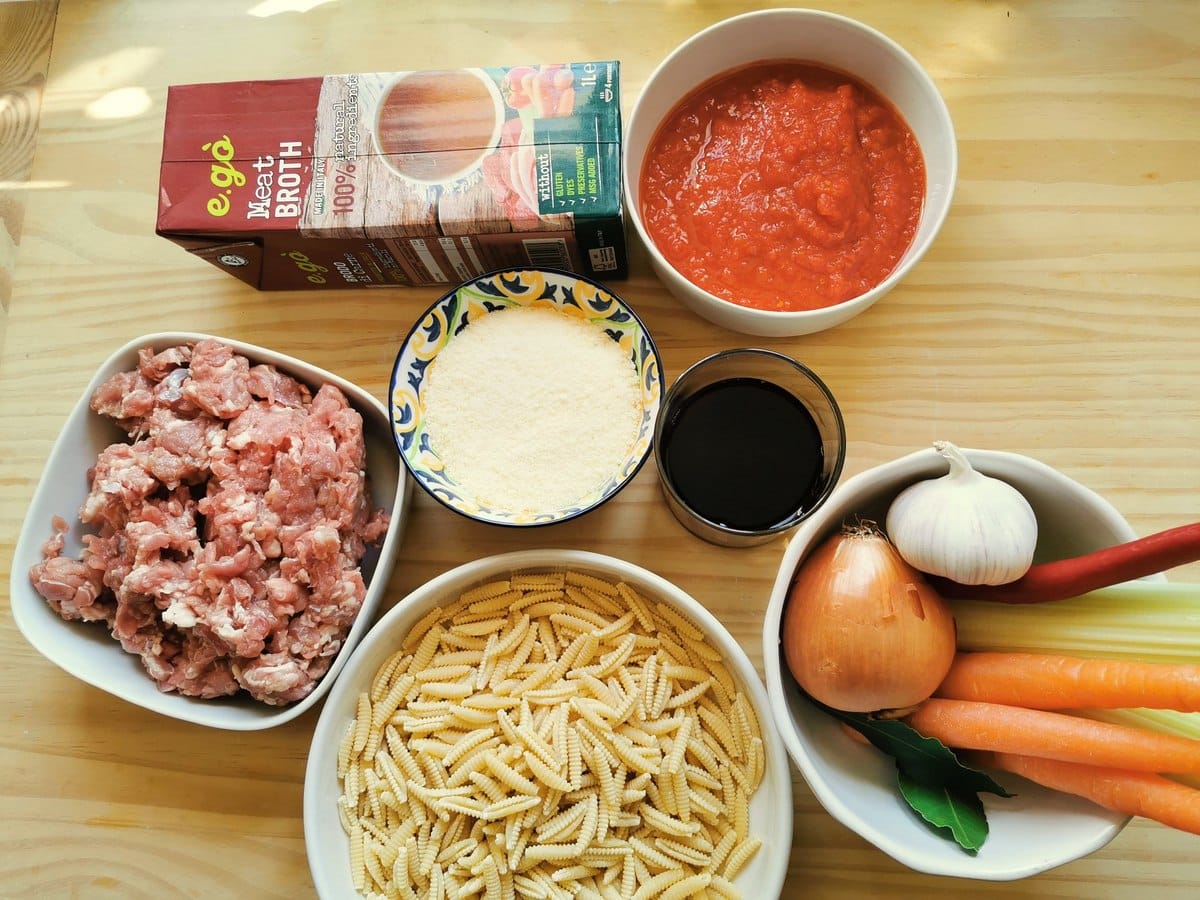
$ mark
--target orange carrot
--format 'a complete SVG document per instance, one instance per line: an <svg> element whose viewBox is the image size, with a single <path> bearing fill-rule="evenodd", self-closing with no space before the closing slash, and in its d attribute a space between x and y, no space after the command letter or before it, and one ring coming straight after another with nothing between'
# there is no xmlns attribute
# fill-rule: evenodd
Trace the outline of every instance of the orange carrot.
<svg viewBox="0 0 1200 900"><path fill-rule="evenodd" d="M926 701L904 720L922 735L938 739L952 749L983 750L1042 757L1056 760L1148 772L1200 773L1200 741L1058 713L990 703L935 698Z"/></svg>
<svg viewBox="0 0 1200 900"><path fill-rule="evenodd" d="M1099 708L1108 709L1137 707L1191 712L1200 711L1200 665L1177 665L1142 663L1128 660L1090 659L1044 654L1007 652L960 652L935 695L940 697L996 703L1039 709Z"/></svg>
<svg viewBox="0 0 1200 900"><path fill-rule="evenodd" d="M856 742L867 746L871 746L870 742L861 732L842 721L840 724L843 731L846 735Z"/></svg>
<svg viewBox="0 0 1200 900"><path fill-rule="evenodd" d="M1156 774L1065 762L1015 754L994 753L979 761L994 768L1014 773L1045 787L1085 798L1107 809L1127 815L1146 817L1169 827L1200 835L1200 791Z"/></svg>

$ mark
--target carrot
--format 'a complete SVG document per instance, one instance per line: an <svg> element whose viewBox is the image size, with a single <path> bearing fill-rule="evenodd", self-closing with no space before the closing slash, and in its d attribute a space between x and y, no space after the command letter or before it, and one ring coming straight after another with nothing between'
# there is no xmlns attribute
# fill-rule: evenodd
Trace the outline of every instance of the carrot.
<svg viewBox="0 0 1200 900"><path fill-rule="evenodd" d="M1082 797L1110 810L1127 815L1146 817L1169 827L1200 835L1200 791L1157 774L1058 761L1010 753L993 753L978 762L1019 775L1041 786Z"/></svg>
<svg viewBox="0 0 1200 900"><path fill-rule="evenodd" d="M1200 712L1200 665L1176 665L1144 663L1129 660L1091 659L1045 654L1013 652L959 652L935 695L944 698L989 702L1036 709L1064 709L1090 707L1099 709L1134 708L1168 709L1183 712Z"/></svg>
<svg viewBox="0 0 1200 900"><path fill-rule="evenodd" d="M1077 557L1034 565L1021 578L1007 584L967 586L942 578L932 579L945 598L982 600L1010 603L1038 603L1070 598L1101 588L1151 575L1178 566L1200 561L1200 523L1193 523L1164 531Z"/></svg>
<svg viewBox="0 0 1200 900"><path fill-rule="evenodd" d="M1149 772L1200 773L1200 741L1065 714L991 703L935 698L926 701L904 720L923 736L935 738L952 749L985 750L1041 757L1063 761Z"/></svg>
<svg viewBox="0 0 1200 900"><path fill-rule="evenodd" d="M870 742L861 732L844 722L840 722L841 729L846 735L856 742L867 746L871 746Z"/></svg>

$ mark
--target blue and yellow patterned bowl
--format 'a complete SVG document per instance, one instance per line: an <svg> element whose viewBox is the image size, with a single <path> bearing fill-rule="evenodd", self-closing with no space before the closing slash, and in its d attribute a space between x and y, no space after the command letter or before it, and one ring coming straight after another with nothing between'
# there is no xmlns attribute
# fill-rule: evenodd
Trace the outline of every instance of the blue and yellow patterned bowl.
<svg viewBox="0 0 1200 900"><path fill-rule="evenodd" d="M626 303L597 283L577 275L559 270L531 268L492 272L465 283L442 297L424 312L405 339L395 361L389 388L389 409L395 445L415 482L451 510L485 523L522 527L545 525L575 518L598 507L631 481L650 454L654 425L662 397L662 373L657 349L646 327ZM623 462L597 489L570 506L519 513L487 506L463 490L446 472L442 461L432 446L424 421L424 386L427 373L439 352L479 318L526 306L554 309L565 315L590 322L624 350L636 370L641 390L642 414L636 438Z"/></svg>

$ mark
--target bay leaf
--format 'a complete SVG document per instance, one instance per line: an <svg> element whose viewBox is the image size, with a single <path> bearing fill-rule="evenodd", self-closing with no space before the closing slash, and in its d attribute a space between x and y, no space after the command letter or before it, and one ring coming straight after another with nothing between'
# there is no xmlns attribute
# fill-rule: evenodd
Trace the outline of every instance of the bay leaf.
<svg viewBox="0 0 1200 900"><path fill-rule="evenodd" d="M936 831L949 834L963 850L974 856L988 836L989 828L984 807L976 793L961 793L944 786L932 785L918 781L908 776L902 771L897 771L898 783L902 795L911 808L929 825Z"/></svg>
<svg viewBox="0 0 1200 900"><path fill-rule="evenodd" d="M986 840L989 829L985 810L978 794L985 791L1005 798L1013 796L985 773L963 764L952 750L936 739L925 737L900 719L840 711L818 704L830 714L861 734L875 747L896 761L898 786L902 797L924 822L937 832L955 841L964 851L974 855Z"/></svg>
<svg viewBox="0 0 1200 900"><path fill-rule="evenodd" d="M876 717L867 715L830 710L831 713L859 732L881 751L896 759L899 770L916 782L948 788L959 793L991 793L1004 797L1013 796L985 773L963 764L953 752L938 740L923 736L902 720Z"/></svg>

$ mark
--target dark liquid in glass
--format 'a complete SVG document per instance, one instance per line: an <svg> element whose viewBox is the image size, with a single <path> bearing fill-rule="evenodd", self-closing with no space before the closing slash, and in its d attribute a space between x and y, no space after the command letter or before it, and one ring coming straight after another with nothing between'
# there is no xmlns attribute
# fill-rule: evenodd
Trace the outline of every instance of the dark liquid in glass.
<svg viewBox="0 0 1200 900"><path fill-rule="evenodd" d="M757 378L732 378L704 387L685 400L663 428L661 452L665 475L685 504L709 521L731 528L754 531L780 524L816 501L823 485L823 445L817 425L803 404L783 388Z"/></svg>

